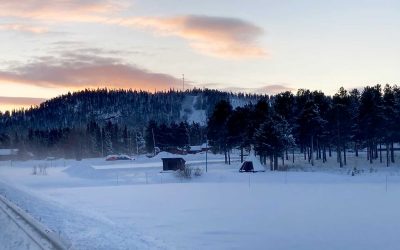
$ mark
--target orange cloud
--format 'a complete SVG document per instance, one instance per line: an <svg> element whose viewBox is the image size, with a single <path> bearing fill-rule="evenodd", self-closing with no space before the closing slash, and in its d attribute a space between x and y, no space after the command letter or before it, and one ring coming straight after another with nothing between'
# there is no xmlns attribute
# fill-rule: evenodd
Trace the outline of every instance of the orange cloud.
<svg viewBox="0 0 400 250"><path fill-rule="evenodd" d="M41 27L23 24L18 24L14 23L12 24L0 24L0 30L7 31L14 31L28 33L38 34L47 33L49 29Z"/></svg>
<svg viewBox="0 0 400 250"><path fill-rule="evenodd" d="M5 104L12 105L25 105L23 106L30 105L37 105L47 100L43 98L19 97L8 97L0 96L0 105L7 105Z"/></svg>
<svg viewBox="0 0 400 250"><path fill-rule="evenodd" d="M101 87L105 86L117 88L127 88L148 90L153 91L154 89L161 90L172 88L180 86L180 80L168 74L156 73L141 68L134 65L124 63L118 59L110 57L106 57L90 54L83 54L72 52L64 52L58 57L43 57L37 58L26 64L13 67L5 71L0 71L0 81L20 83L28 84L45 87L68 87L78 89L94 87Z"/></svg>
<svg viewBox="0 0 400 250"><path fill-rule="evenodd" d="M261 28L253 24L240 19L234 18L191 15L164 18L158 17L121 17L121 12L129 6L129 1L122 0L30 0L18 1L0 0L0 17L14 17L32 20L49 21L76 22L92 22L104 24L125 26L135 28L148 29L160 35L177 36L187 40L192 48L200 53L216 57L227 58L247 58L262 57L266 55L265 49L258 45L257 41L264 32Z"/></svg>
<svg viewBox="0 0 400 250"><path fill-rule="evenodd" d="M261 47L257 43L258 38L263 34L263 30L259 27L240 19L232 18L203 16L190 15L186 16L167 18L144 17L118 20L117 24L125 26L153 30L156 34L163 35L171 35L180 37L188 40L192 48L204 54L218 57L229 58L241 58L262 57L266 55L266 51Z"/></svg>
<svg viewBox="0 0 400 250"><path fill-rule="evenodd" d="M16 110L22 108L27 108L31 106L39 105L41 103L45 101L45 99L41 98L20 97L6 97L0 96L0 111L4 112L4 111L8 110L12 110L14 109Z"/></svg>
<svg viewBox="0 0 400 250"><path fill-rule="evenodd" d="M7 17L13 17L46 20L77 21L103 21L107 19L101 15L108 14L118 11L123 5L123 1L101 0L84 0L86 1L78 0L28 0L20 1L0 0L0 16Z"/></svg>

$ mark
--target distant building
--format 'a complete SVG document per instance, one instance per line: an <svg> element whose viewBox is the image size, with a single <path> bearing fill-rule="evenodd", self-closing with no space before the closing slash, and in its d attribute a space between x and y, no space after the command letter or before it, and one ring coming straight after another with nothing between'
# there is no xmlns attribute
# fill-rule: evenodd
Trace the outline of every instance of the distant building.
<svg viewBox="0 0 400 250"><path fill-rule="evenodd" d="M201 152L202 152L202 147L201 145L199 146L190 146L189 150L188 148L188 153L191 154L195 154Z"/></svg>
<svg viewBox="0 0 400 250"><path fill-rule="evenodd" d="M166 147L165 150L165 152L172 153L170 154L186 155L187 153L187 151L185 149L177 147Z"/></svg>
<svg viewBox="0 0 400 250"><path fill-rule="evenodd" d="M203 152L207 151L211 148L209 144L207 143L203 143L201 146Z"/></svg>
<svg viewBox="0 0 400 250"><path fill-rule="evenodd" d="M162 158L163 166L163 171L167 171L171 170L175 171L180 169L184 169L185 167L185 160L182 158Z"/></svg>
<svg viewBox="0 0 400 250"><path fill-rule="evenodd" d="M190 154L194 154L207 151L208 149L209 151L209 147L207 143L203 143L202 145L190 146L188 150L189 155Z"/></svg>
<svg viewBox="0 0 400 250"><path fill-rule="evenodd" d="M16 159L19 151L19 149L0 149L0 161L12 160Z"/></svg>

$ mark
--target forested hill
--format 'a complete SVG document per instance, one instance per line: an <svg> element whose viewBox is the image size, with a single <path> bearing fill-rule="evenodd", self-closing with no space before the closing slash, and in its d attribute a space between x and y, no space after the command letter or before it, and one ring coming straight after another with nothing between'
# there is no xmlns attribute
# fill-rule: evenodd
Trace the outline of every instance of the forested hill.
<svg viewBox="0 0 400 250"><path fill-rule="evenodd" d="M143 91L98 89L96 90L85 90L67 94L54 98L43 103L39 106L28 109L2 113L0 111L0 133L6 133L10 134L16 132L23 134L27 134L29 129L40 130L63 128L84 128L88 123L93 121L99 124L104 124L109 121L130 128L144 128L151 119L161 123L167 123L184 121L205 123L206 117L211 113L214 108L215 104L221 100L232 100L233 105L241 105L261 98L261 95L235 94L216 90L202 89L195 89L182 92L173 90L163 92L151 93Z"/></svg>

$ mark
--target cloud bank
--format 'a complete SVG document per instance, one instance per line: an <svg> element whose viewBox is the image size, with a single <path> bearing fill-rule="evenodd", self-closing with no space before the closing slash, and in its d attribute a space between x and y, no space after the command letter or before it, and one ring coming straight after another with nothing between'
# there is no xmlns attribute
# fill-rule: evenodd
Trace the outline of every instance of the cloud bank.
<svg viewBox="0 0 400 250"><path fill-rule="evenodd" d="M4 81L34 85L44 87L68 87L82 89L82 88L99 87L108 86L106 87L140 89L152 91L155 89L162 90L180 86L180 80L168 74L156 73L150 71L139 67L135 65L125 63L117 58L101 56L88 53L84 54L73 51L65 51L56 57L52 56L42 57L38 57L27 63L14 66L6 70L0 71L0 81Z"/></svg>
<svg viewBox="0 0 400 250"><path fill-rule="evenodd" d="M232 87L223 89L223 90L235 92L254 93L258 94L262 94L275 95L286 91L295 92L297 89L288 86L283 84L270 84L272 85L267 85L257 88L248 88Z"/></svg>
<svg viewBox="0 0 400 250"><path fill-rule="evenodd" d="M199 15L188 15L168 17L127 17L122 14L127 10L131 4L125 0L28 0L20 1L0 0L0 17L9 17L40 22L87 22L96 23L104 25L112 25L123 26L152 32L158 35L167 36L177 36L187 41L192 49L200 53L210 56L224 58L235 59L264 57L266 53L265 49L258 45L258 40L263 34L263 29L249 22L236 18ZM3 29L23 31L33 33L41 33L45 28L26 26L18 25L3 27Z"/></svg>
<svg viewBox="0 0 400 250"><path fill-rule="evenodd" d="M0 105L11 105L22 106L37 105L45 101L46 101L46 99L40 98L21 97L8 97L0 96Z"/></svg>

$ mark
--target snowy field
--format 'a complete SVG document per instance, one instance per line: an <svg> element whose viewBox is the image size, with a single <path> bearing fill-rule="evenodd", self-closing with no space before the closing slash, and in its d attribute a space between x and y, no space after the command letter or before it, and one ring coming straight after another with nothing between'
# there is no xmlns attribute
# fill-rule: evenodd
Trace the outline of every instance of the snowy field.
<svg viewBox="0 0 400 250"><path fill-rule="evenodd" d="M318 163L313 168L298 155L295 164L288 162L289 172L277 172L239 173L238 157L234 157L232 166L223 165L223 155L209 155L208 172L188 180L180 178L172 173L161 173L161 155L151 159L141 157L131 162L107 162L102 159L88 159L80 162L59 160L54 161L0 162L0 192L71 243L77 249L305 249L399 249L400 241L398 234L400 230L400 168L398 163L387 168L384 163L371 166L363 155L359 158L350 155L349 166L339 169L334 157L328 158L329 164ZM190 166L204 168L205 154L183 156ZM33 165L48 165L47 175L32 175ZM0 227L0 244L6 240L4 227ZM354 176L350 175L354 165L361 171ZM0 216L0 222L7 221Z"/></svg>

